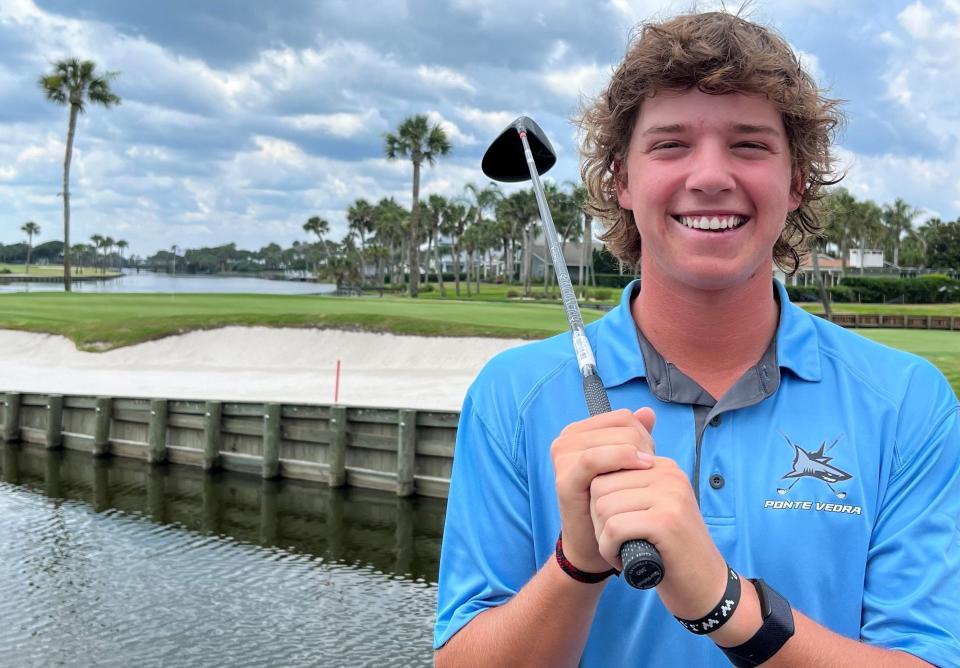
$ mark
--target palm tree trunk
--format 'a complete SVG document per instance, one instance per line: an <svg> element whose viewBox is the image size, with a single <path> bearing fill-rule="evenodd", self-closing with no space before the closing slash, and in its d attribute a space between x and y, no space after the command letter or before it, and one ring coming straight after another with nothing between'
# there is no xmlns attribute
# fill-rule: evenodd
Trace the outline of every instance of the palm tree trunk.
<svg viewBox="0 0 960 668"><path fill-rule="evenodd" d="M443 282L443 268L440 260L439 245L439 240L437 237L437 231L435 228L434 233L435 241L433 245L434 259L439 289L442 298L446 296L444 283Z"/></svg>
<svg viewBox="0 0 960 668"><path fill-rule="evenodd" d="M419 260L418 256L419 246L419 196L420 164L419 160L413 159L413 184L411 218L411 222L409 234L409 276L408 293L410 297L416 297L419 285Z"/></svg>
<svg viewBox="0 0 960 668"><path fill-rule="evenodd" d="M455 288L455 294L458 298L460 295L460 249L458 240L455 240L452 247L452 262L454 274Z"/></svg>
<svg viewBox="0 0 960 668"><path fill-rule="evenodd" d="M531 291L532 255L532 242L529 222L524 228L524 237L523 241L524 247L523 252L524 256L523 261L523 284L524 296L530 297Z"/></svg>
<svg viewBox="0 0 960 668"><path fill-rule="evenodd" d="M31 260L32 244L32 235L28 235L28 250L26 262L25 273L29 274L29 269Z"/></svg>
<svg viewBox="0 0 960 668"><path fill-rule="evenodd" d="M64 222L64 292L71 292L71 273L69 228L70 222L69 187L69 177L76 126L77 117L79 110L79 105L71 104L70 110L67 141L65 150L63 184Z"/></svg>
<svg viewBox="0 0 960 668"><path fill-rule="evenodd" d="M818 244L816 238L810 237L809 245L813 266L815 283L817 287L827 320L832 321L832 313L827 293L825 289L819 267L818 250Z"/></svg>

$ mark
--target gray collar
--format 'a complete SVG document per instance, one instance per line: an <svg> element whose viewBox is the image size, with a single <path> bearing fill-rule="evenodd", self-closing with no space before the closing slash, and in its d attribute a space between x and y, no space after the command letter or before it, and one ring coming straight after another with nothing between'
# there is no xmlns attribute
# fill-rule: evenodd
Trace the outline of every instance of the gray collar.
<svg viewBox="0 0 960 668"><path fill-rule="evenodd" d="M777 360L776 334L772 339L761 359L744 373L718 401L697 383L660 355L637 326L637 336L646 371L648 385L655 396L662 401L704 406L718 409L709 412L717 413L754 404L773 394L779 386L780 372Z"/></svg>

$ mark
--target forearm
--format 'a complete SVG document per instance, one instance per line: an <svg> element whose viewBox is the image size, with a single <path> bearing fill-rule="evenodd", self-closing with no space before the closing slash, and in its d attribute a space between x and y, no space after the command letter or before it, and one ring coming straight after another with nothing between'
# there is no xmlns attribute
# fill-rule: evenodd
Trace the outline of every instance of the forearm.
<svg viewBox="0 0 960 668"><path fill-rule="evenodd" d="M606 583L586 584L575 581L560 569L555 559L551 559L509 602L480 613L450 639L435 655L435 665L439 668L450 666L504 666L529 665L576 666L580 660L599 599Z"/></svg>
<svg viewBox="0 0 960 668"><path fill-rule="evenodd" d="M794 610L795 628L795 635L767 662L763 664L765 668L783 668L799 666L815 665L822 668L849 668L853 666L869 666L869 668L904 668L927 667L931 664L905 652L887 650L849 639L831 631Z"/></svg>

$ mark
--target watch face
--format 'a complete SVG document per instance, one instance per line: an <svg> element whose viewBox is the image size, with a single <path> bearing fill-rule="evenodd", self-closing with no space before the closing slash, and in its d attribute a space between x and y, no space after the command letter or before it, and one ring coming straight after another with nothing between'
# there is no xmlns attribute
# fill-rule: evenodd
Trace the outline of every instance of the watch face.
<svg viewBox="0 0 960 668"><path fill-rule="evenodd" d="M761 627L752 638L740 646L722 649L734 666L756 666L766 661L777 653L794 634L795 630L792 610L787 600L760 579L751 580L755 585L760 603L763 622Z"/></svg>
<svg viewBox="0 0 960 668"><path fill-rule="evenodd" d="M772 612L769 599L767 592L771 591L768 585L762 579L758 578L756 579L751 579L751 581L754 585L757 592L761 610L761 616L764 620L768 618Z"/></svg>

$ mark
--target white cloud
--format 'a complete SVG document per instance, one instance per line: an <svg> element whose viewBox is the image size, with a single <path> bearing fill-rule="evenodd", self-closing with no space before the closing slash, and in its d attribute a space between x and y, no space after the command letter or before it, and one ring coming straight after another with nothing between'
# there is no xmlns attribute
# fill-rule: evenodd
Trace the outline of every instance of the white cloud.
<svg viewBox="0 0 960 668"><path fill-rule="evenodd" d="M515 119L517 114L507 111L485 111L471 107L459 106L456 109L457 113L468 122L482 130L486 134L494 135L507 127L507 125Z"/></svg>
<svg viewBox="0 0 960 668"><path fill-rule="evenodd" d="M935 18L934 13L920 0L918 0L900 12L897 18L911 36L918 39L924 39L931 35L935 30Z"/></svg>
<svg viewBox="0 0 960 668"><path fill-rule="evenodd" d="M469 93L475 93L476 89L464 75L444 67L422 65L417 68L417 74L426 84L443 88L458 90L462 90Z"/></svg>
<svg viewBox="0 0 960 668"><path fill-rule="evenodd" d="M593 97L608 83L612 73L609 66L602 66L593 63L574 66L567 69L550 71L543 76L544 83L548 89L557 94L569 98L578 99L582 96Z"/></svg>
<svg viewBox="0 0 960 668"><path fill-rule="evenodd" d="M379 134L386 129L387 123L380 114L378 110L370 109L362 112L356 113L308 114L291 117L285 120L289 125L299 130L316 131L342 138L351 138L367 134Z"/></svg>
<svg viewBox="0 0 960 668"><path fill-rule="evenodd" d="M478 143L476 138L472 135L462 132L456 124L446 119L438 111L432 110L426 114L431 123L438 124L445 133L454 146L470 146Z"/></svg>

